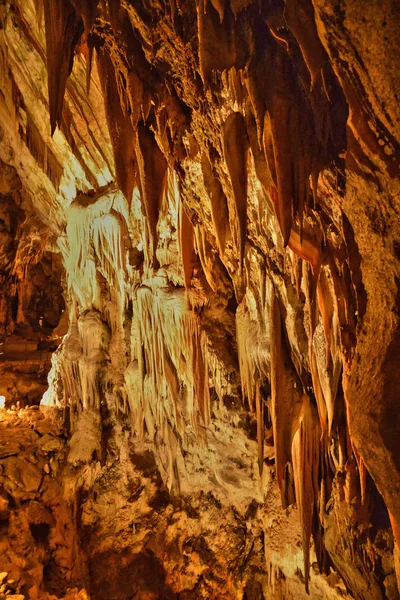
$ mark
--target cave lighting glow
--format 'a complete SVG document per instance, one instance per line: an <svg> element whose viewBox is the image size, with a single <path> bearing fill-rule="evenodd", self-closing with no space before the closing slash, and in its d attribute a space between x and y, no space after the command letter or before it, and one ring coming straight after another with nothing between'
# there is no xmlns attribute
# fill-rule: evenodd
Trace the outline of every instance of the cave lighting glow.
<svg viewBox="0 0 400 600"><path fill-rule="evenodd" d="M5 396L0 395L0 409L5 408Z"/></svg>

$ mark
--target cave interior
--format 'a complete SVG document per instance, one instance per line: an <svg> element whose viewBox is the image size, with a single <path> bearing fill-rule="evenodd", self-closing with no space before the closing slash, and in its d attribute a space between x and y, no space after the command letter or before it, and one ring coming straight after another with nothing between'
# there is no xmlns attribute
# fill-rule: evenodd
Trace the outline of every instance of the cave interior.
<svg viewBox="0 0 400 600"><path fill-rule="evenodd" d="M0 600L399 600L400 581L400 2L394 0L43 0L0 0Z"/></svg>

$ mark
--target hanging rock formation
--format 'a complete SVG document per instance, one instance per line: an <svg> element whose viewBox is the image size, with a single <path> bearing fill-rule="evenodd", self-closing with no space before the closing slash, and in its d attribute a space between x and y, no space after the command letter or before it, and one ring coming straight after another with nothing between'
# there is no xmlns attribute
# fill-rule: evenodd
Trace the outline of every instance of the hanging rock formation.
<svg viewBox="0 0 400 600"><path fill-rule="evenodd" d="M400 11L396 0L362 3L358 0L168 0L8 0L0 5L0 223L1 331L7 341L15 329L23 337L44 318L48 336L66 334L54 354L42 405L53 405L47 431L28 436L34 413L4 412L5 447L0 437L0 527L6 586L27 598L117 600L160 598L200 599L325 598L396 599L400 588L400 303L400 186L399 177ZM34 483L24 480L22 462L30 474L43 469L43 451L54 463ZM32 564L13 538L22 529L34 556ZM10 407L21 392L12 378L3 392ZM59 543L61 520L69 531L67 542ZM11 445L10 429L17 429L18 444ZM22 405L31 403L26 388Z"/></svg>

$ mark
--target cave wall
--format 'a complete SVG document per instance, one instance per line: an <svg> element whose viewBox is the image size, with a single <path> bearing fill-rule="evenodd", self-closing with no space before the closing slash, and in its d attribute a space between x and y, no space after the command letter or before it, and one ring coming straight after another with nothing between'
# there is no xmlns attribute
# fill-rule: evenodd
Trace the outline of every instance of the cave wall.
<svg viewBox="0 0 400 600"><path fill-rule="evenodd" d="M0 274L2 285L0 298L1 310L0 332L1 342L5 341L9 335L22 336L26 339L42 330L48 332L56 328L60 320L64 307L63 291L61 282L63 270L60 254L48 230L37 217L29 198L23 192L21 182L15 169L3 163L1 167L1 213Z"/></svg>
<svg viewBox="0 0 400 600"><path fill-rule="evenodd" d="M66 272L65 297L69 313L69 334L55 355L46 400L69 408L73 431L79 432L81 419L92 419L96 430L85 456L79 457L79 443L70 445L77 462L116 459L111 441L122 423L135 443L151 443L162 480L170 494L184 497L208 489L221 503L244 513L256 497L266 563L281 569L294 585L296 559L285 560L286 542L275 545L268 523L275 511L295 510L305 560L299 568L307 588L310 568L310 545L318 573L338 572L355 598L397 598L394 570L400 526L399 409L399 127L398 118L399 9L394 0L364 4L354 0L333 4L324 0L250 1L228 0L112 2L33 1L2 4L1 54L0 159L15 170L38 218L56 240ZM242 473L230 460L246 446L251 452Z"/></svg>

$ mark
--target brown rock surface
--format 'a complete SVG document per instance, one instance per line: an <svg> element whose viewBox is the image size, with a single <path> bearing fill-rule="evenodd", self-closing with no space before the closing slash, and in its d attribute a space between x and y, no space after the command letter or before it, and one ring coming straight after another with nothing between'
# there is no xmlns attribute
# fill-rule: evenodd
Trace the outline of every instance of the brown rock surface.
<svg viewBox="0 0 400 600"><path fill-rule="evenodd" d="M351 597L371 600L398 599L400 528L400 333L399 36L400 14L397 1L323 0L142 0L138 1L10 0L0 5L0 280L0 327L9 345L1 365L1 388L8 406L37 403L45 388L26 363L48 369L37 356L38 344L67 333L54 355L43 405L55 405L62 428L40 410L1 410L0 493L1 570L5 569L25 596L127 600L131 598L232 599Z"/></svg>

